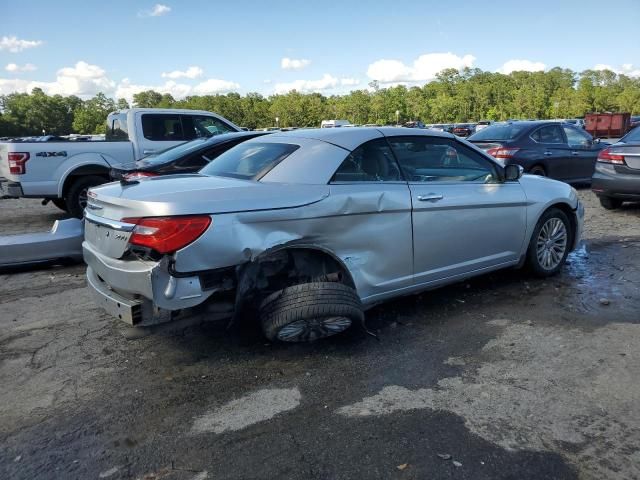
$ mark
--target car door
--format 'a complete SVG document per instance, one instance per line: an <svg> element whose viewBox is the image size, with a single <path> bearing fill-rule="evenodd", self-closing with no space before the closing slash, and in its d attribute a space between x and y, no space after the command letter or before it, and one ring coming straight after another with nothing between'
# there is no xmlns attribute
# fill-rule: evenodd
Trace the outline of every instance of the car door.
<svg viewBox="0 0 640 480"><path fill-rule="evenodd" d="M571 179L571 164L572 160L569 147L566 142L562 128L557 124L549 124L540 127L533 131L530 136L534 143L539 156L538 161L545 168L546 176L556 179L563 180Z"/></svg>
<svg viewBox="0 0 640 480"><path fill-rule="evenodd" d="M364 143L348 154L330 181L330 195L325 202L333 202L332 210L340 213L332 219L332 231L322 235L340 234L333 235L332 246L354 270L360 272L358 293L363 298L382 298L397 290L412 288L413 254L411 215L411 198L407 183L403 180L390 148L385 138L378 138Z"/></svg>
<svg viewBox="0 0 640 480"><path fill-rule="evenodd" d="M138 124L141 131L138 136L139 140L139 148L143 156L161 151L184 142L186 140L185 131L182 120L181 115L170 113L140 113L140 120Z"/></svg>
<svg viewBox="0 0 640 480"><path fill-rule="evenodd" d="M412 200L412 213L414 248L414 283L418 285L438 282L455 277L517 262L524 242L526 219L524 190L518 182L501 182L499 174L499 166L478 152L454 139L428 136L399 136L387 137L408 182Z"/></svg>
<svg viewBox="0 0 640 480"><path fill-rule="evenodd" d="M600 150L594 142L591 136L582 130L572 126L564 125L563 129L567 138L567 142L570 149L571 160L570 163L570 170L571 178L581 180L590 179L594 173L597 156Z"/></svg>

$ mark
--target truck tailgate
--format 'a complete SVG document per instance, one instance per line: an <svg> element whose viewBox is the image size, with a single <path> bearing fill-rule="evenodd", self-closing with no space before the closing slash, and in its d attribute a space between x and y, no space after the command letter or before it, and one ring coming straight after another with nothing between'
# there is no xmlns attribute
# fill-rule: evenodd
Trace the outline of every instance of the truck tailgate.
<svg viewBox="0 0 640 480"><path fill-rule="evenodd" d="M10 178L8 162L8 145L5 143L0 143L0 178L5 177L3 178L14 180L16 180L12 178Z"/></svg>

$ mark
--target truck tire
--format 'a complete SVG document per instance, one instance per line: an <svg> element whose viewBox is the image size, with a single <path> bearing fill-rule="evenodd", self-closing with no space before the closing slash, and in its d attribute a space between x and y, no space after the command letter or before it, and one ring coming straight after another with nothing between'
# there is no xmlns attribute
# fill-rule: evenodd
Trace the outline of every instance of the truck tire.
<svg viewBox="0 0 640 480"><path fill-rule="evenodd" d="M68 212L67 207L66 200L62 198L53 198L55 199L51 199L51 203L52 203L58 208L63 211Z"/></svg>
<svg viewBox="0 0 640 480"><path fill-rule="evenodd" d="M622 201L621 200L610 197L604 196L599 197L599 199L601 206L608 210L613 210L621 207L622 203Z"/></svg>
<svg viewBox="0 0 640 480"><path fill-rule="evenodd" d="M548 277L557 274L564 264L571 247L574 233L571 229L571 224L567 216L561 209L551 208L542 215L533 232L527 252L527 265L535 275L541 277Z"/></svg>
<svg viewBox="0 0 640 480"><path fill-rule="evenodd" d="M88 175L86 176L78 177L70 186L66 193L65 199L68 213L72 216L78 218L82 218L87 199L87 192L89 188L108 182L108 179L95 175Z"/></svg>
<svg viewBox="0 0 640 480"><path fill-rule="evenodd" d="M296 285L283 289L270 295L261 303L259 313L263 333L269 341L300 342L308 342L328 337L341 332L350 327L353 322L364 322L364 315L359 297L354 289L346 285L335 282L315 282Z"/></svg>

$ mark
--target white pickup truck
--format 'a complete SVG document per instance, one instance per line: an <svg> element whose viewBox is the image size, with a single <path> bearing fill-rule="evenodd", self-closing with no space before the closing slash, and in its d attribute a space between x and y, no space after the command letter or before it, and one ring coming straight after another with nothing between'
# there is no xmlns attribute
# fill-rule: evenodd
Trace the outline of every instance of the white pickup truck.
<svg viewBox="0 0 640 480"><path fill-rule="evenodd" d="M86 203L86 196L89 188L110 181L109 169L130 166L137 160L147 155L195 138L242 130L227 119L210 112L192 110L135 108L110 113L107 119L107 129L104 141L79 141L75 140L33 141L12 140L0 143L0 196L42 198L53 203L73 216L81 217Z"/></svg>

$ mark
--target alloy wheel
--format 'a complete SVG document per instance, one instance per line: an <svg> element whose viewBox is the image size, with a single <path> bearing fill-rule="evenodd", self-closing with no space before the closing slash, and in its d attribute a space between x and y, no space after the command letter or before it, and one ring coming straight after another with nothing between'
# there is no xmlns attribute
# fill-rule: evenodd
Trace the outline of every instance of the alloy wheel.
<svg viewBox="0 0 640 480"><path fill-rule="evenodd" d="M547 220L541 229L537 239L536 250L537 258L540 266L546 270L553 270L562 262L567 248L567 242L568 238L566 226L561 219L555 217Z"/></svg>

